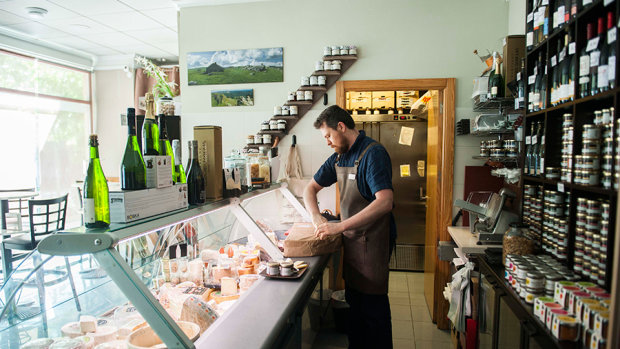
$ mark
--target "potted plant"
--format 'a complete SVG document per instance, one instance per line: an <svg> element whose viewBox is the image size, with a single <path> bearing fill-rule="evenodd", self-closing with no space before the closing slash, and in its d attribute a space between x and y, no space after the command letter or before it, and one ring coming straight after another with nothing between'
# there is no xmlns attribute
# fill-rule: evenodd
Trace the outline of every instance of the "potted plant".
<svg viewBox="0 0 620 349"><path fill-rule="evenodd" d="M173 98L177 96L174 90L176 84L172 82L168 82L166 73L161 68L145 57L136 56L135 60L143 69L146 75L155 80L155 84L152 89L152 93L157 100L157 114L173 115L175 114Z"/></svg>

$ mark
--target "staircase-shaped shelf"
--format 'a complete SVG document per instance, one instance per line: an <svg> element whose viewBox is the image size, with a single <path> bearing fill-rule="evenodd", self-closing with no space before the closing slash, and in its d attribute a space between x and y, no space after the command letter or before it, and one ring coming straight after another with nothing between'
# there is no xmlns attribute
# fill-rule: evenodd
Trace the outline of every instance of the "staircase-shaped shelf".
<svg viewBox="0 0 620 349"><path fill-rule="evenodd" d="M326 76L326 84L323 86L301 86L296 90L303 91L313 91L313 97L312 101L308 100L300 101L288 101L283 104L289 106L294 105L298 107L298 115L273 115L270 120L287 120L286 130L263 130L256 133L260 135L267 134L272 134L272 144L246 144L245 150L252 148L256 149L262 146L270 149L276 136L281 140L312 107L314 104L323 99L323 97L327 92L353 64L357 59L357 55L339 55L335 56L323 56L324 61L340 60L342 64L341 70L327 70L315 71L310 75L317 76Z"/></svg>

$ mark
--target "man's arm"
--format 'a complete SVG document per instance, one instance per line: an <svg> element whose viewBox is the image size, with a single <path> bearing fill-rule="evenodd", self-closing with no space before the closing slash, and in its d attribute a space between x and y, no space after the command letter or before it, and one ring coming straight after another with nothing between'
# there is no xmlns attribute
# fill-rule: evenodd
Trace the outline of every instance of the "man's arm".
<svg viewBox="0 0 620 349"><path fill-rule="evenodd" d="M306 210L307 210L312 218L312 221L315 227L328 221L320 214L320 213L317 201L317 193L324 188L317 183L313 178L304 189L303 198Z"/></svg>
<svg viewBox="0 0 620 349"><path fill-rule="evenodd" d="M376 199L369 204L366 208L349 218L339 223L324 223L318 226L315 235L321 239L326 236L338 234L348 230L353 230L364 226L378 219L392 210L393 204L393 191L390 189L384 189L375 193Z"/></svg>

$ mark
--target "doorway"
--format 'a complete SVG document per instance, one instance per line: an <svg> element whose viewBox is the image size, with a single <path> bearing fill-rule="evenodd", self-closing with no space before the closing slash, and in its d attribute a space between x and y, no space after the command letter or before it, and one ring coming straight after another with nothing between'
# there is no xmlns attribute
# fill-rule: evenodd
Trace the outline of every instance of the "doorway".
<svg viewBox="0 0 620 349"><path fill-rule="evenodd" d="M426 123L426 161L424 165L425 179L421 196L418 187L413 185L403 193L405 197L421 199L425 197L425 209L423 246L424 294L433 320L441 329L449 327L446 319L448 304L441 294L444 286L450 277L449 264L438 260L437 253L437 245L440 240L446 241L450 239L447 228L451 220L452 210L453 171L454 155L454 118L455 78L445 78L441 79L410 79L337 81L336 86L336 104L346 109L346 92L365 91L434 91L434 98L429 99L429 104L424 123ZM412 225L411 230L419 229L419 223L413 223L416 214L413 210L414 205L403 205L403 211L395 210L395 214L406 216L401 224ZM395 134L400 133L401 124L393 123L395 126L384 126L385 130L393 129L384 133L379 132L380 142L384 143L386 138L393 138ZM397 171L393 171L393 183L399 181L394 178L401 177L400 166ZM418 171L417 160L414 166L409 168L411 172ZM406 235L400 242L404 245L410 238ZM387 116L393 120L396 115L400 122L400 114ZM363 117L357 117L364 130ZM392 158L393 165L401 165ZM410 241L420 241L419 236ZM398 132L393 128L398 126Z"/></svg>

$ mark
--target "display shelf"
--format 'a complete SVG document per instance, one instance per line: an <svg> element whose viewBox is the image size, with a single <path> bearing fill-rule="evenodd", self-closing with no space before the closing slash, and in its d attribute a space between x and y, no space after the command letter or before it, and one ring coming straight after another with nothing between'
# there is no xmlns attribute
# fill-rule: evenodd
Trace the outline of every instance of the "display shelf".
<svg viewBox="0 0 620 349"><path fill-rule="evenodd" d="M514 134L514 130L512 129L499 129L497 130L487 130L471 132L470 135L477 136L477 137L498 136L505 135Z"/></svg>
<svg viewBox="0 0 620 349"><path fill-rule="evenodd" d="M335 70L322 70L320 71L315 71L310 75L315 76L322 76L320 75L329 76L339 76L342 74L341 71Z"/></svg>
<svg viewBox="0 0 620 349"><path fill-rule="evenodd" d="M309 100L305 100L301 101L288 101L283 105L290 106L292 105L297 106L309 106L313 104L313 101Z"/></svg>
<svg viewBox="0 0 620 349"><path fill-rule="evenodd" d="M298 120L299 118L298 116L292 115L294 116L288 115L275 115L271 117L271 120ZM287 124L287 128L289 128Z"/></svg>
<svg viewBox="0 0 620 349"><path fill-rule="evenodd" d="M300 91L326 91L328 87L324 86L302 86L297 89Z"/></svg>
<svg viewBox="0 0 620 349"><path fill-rule="evenodd" d="M514 108L514 98L510 97L502 97L504 98L488 99L483 102L475 102L474 104L473 111L475 112L488 111L500 109L509 109Z"/></svg>
<svg viewBox="0 0 620 349"><path fill-rule="evenodd" d="M252 148L257 149L261 147L265 147L266 149L270 149L272 145L270 144L247 144L246 143L245 148Z"/></svg>
<svg viewBox="0 0 620 349"><path fill-rule="evenodd" d="M473 159L482 160L488 160L497 162L508 163L515 163L519 161L518 157L495 157L477 156L472 156Z"/></svg>
<svg viewBox="0 0 620 349"><path fill-rule="evenodd" d="M283 136L288 134L288 132L284 130L262 130L257 133L258 134L268 134L278 136Z"/></svg>
<svg viewBox="0 0 620 349"><path fill-rule="evenodd" d="M357 56L358 55L331 55L329 56L323 56L323 61L341 60L342 61L354 61L358 59Z"/></svg>

